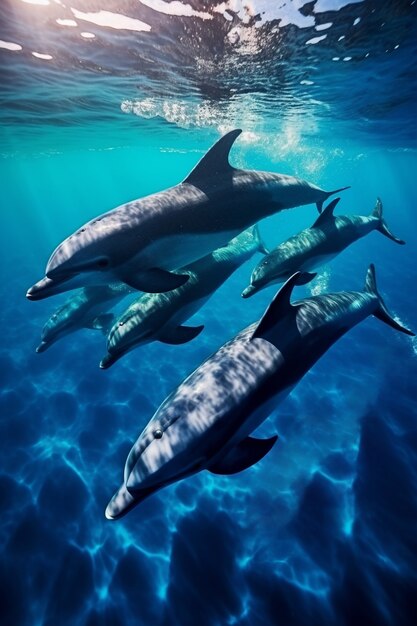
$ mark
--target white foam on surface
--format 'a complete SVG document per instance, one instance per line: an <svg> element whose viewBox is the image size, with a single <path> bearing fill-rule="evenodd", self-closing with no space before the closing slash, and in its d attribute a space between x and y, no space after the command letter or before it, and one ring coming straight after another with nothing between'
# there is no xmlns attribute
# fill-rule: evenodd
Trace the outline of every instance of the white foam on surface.
<svg viewBox="0 0 417 626"><path fill-rule="evenodd" d="M53 56L48 54L40 53L33 51L32 52L32 56L44 60L52 60L53 58Z"/></svg>
<svg viewBox="0 0 417 626"><path fill-rule="evenodd" d="M32 52L32 56L36 57L38 59L42 59L45 61L49 61L54 58L53 57L51 54L44 54L41 52Z"/></svg>
<svg viewBox="0 0 417 626"><path fill-rule="evenodd" d="M58 18L57 20L56 18L56 23L63 26L75 27L78 25L76 21L71 19L64 19Z"/></svg>
<svg viewBox="0 0 417 626"><path fill-rule="evenodd" d="M329 23L325 23L318 25L315 26L315 30L320 31L326 30L332 26L334 24L331 22L327 22Z"/></svg>
<svg viewBox="0 0 417 626"><path fill-rule="evenodd" d="M163 0L139 0L140 3L158 12L168 15L187 17L197 17L206 20L210 20L214 17L209 13L195 10L188 4L184 4L178 0L174 0L171 2L166 2Z"/></svg>
<svg viewBox="0 0 417 626"><path fill-rule="evenodd" d="M122 14L101 10L97 12L85 13L76 9L71 8L72 13L77 19L89 22L101 26L121 30L128 30L138 32L148 32L151 30L151 26L140 20L126 16Z"/></svg>
<svg viewBox="0 0 417 626"><path fill-rule="evenodd" d="M23 49L21 45L16 43L0 40L0 48L6 49L12 51L19 51Z"/></svg>
<svg viewBox="0 0 417 626"><path fill-rule="evenodd" d="M37 5L46 6L50 4L50 1L48 0L20 0L23 2L27 4Z"/></svg>
<svg viewBox="0 0 417 626"><path fill-rule="evenodd" d="M313 44L313 45L318 43L323 40L327 37L327 34L324 34L324 35L312 38L307 41L306 40L306 45Z"/></svg>

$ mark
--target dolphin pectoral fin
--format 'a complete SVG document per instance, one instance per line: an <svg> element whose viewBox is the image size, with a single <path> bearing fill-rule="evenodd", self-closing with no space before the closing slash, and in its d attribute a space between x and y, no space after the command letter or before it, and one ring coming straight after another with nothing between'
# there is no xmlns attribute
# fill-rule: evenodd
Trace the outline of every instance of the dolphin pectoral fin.
<svg viewBox="0 0 417 626"><path fill-rule="evenodd" d="M237 137L242 133L241 129L237 129L231 131L225 135L215 143L193 169L183 182L191 184L197 187L204 181L219 174L223 174L226 172L232 172L233 168L230 166L228 158L230 150Z"/></svg>
<svg viewBox="0 0 417 626"><path fill-rule="evenodd" d="M158 340L162 342L167 344L178 345L189 342L195 338L201 333L204 328L204 325L194 327L184 326L180 326L173 328L166 329L162 334L158 336Z"/></svg>
<svg viewBox="0 0 417 626"><path fill-rule="evenodd" d="M106 314L102 314L96 317L91 323L87 325L87 329L88 328L96 330L101 330L105 335L109 331L112 326L114 322L115 316L110 313Z"/></svg>
<svg viewBox="0 0 417 626"><path fill-rule="evenodd" d="M128 285L136 290L152 293L160 293L170 291L179 287L180 287L187 282L189 278L189 274L176 274L160 268L151 268L135 276L123 277L123 281Z"/></svg>
<svg viewBox="0 0 417 626"><path fill-rule="evenodd" d="M278 438L277 435L267 439L259 439L251 437L246 438L233 448L219 461L214 464L207 467L208 470L215 474L229 475L240 472L250 467L260 461L271 449Z"/></svg>
<svg viewBox="0 0 417 626"><path fill-rule="evenodd" d="M301 272L301 273L298 279L297 284L298 286L307 284L313 280L317 275L317 273Z"/></svg>

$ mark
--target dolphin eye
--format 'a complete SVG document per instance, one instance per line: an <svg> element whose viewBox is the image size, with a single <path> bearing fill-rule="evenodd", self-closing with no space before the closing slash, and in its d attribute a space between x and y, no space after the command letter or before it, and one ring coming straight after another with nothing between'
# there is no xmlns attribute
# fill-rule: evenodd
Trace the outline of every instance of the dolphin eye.
<svg viewBox="0 0 417 626"><path fill-rule="evenodd" d="M124 321L119 321L118 325L121 326L125 325L124 324Z"/></svg>
<svg viewBox="0 0 417 626"><path fill-rule="evenodd" d="M153 433L155 439L161 439L163 435L163 431L160 429L155 429Z"/></svg>
<svg viewBox="0 0 417 626"><path fill-rule="evenodd" d="M106 258L102 258L97 261L97 266L100 268L104 268L108 267L109 263L109 260Z"/></svg>

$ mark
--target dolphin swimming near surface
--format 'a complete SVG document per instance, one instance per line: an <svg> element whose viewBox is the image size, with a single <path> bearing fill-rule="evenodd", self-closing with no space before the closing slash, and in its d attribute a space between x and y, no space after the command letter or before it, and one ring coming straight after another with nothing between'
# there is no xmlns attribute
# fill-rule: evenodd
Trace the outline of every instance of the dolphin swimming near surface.
<svg viewBox="0 0 417 626"><path fill-rule="evenodd" d="M71 296L63 305L56 310L43 327L40 345L35 349L38 353L43 352L64 336L84 328L88 328L100 330L106 334L114 322L115 316L107 311L115 305L117 301L121 300L133 290L123 283L112 283L108 285L84 287Z"/></svg>
<svg viewBox="0 0 417 626"><path fill-rule="evenodd" d="M294 303L290 302L292 291L300 276L299 271L287 281L272 301L261 320L242 331L199 366L160 406L133 446L126 461L123 484L110 501L105 512L106 517L113 520L121 517L150 495L167 485L205 469L217 474L227 475L239 472L260 461L271 449L277 438L257 439L249 436L268 416L280 401L285 398L320 357L344 334L367 317L373 315L394 328L409 335L414 335L391 317L377 289L374 268L371 264L367 274L365 290L355 292L344 292L315 296Z"/></svg>
<svg viewBox="0 0 417 626"><path fill-rule="evenodd" d="M108 353L99 364L102 369L107 368L132 349L149 342L156 341L172 344L181 344L192 340L203 330L203 326L192 327L182 325L185 321L195 314L224 282L235 271L256 252L268 253L259 235L258 227L254 226L237 236L227 245L185 267L181 271L189 275L189 279L184 285L167 293L151 294L143 294L131 304L127 309L115 322L108 335L107 346Z"/></svg>
<svg viewBox="0 0 417 626"><path fill-rule="evenodd" d="M266 172L236 169L229 164L229 151L242 130L234 130L222 137L204 156L183 182L171 188L125 204L90 221L61 243L51 255L46 268L46 277L54 282L55 293L59 285L82 273L86 284L108 283L116 279L144 292L164 292L180 287L190 276L171 271L190 263L224 245L242 231L262 219L285 209L315 203L320 211L323 202L331 195L342 189L326 192L314 185L294 177ZM40 299L42 290L39 282L26 293L29 300Z"/></svg>
<svg viewBox="0 0 417 626"><path fill-rule="evenodd" d="M311 227L304 230L282 243L270 252L255 268L252 273L250 284L242 293L242 297L246 298L251 296L271 284L284 282L296 271L306 272L309 281L309 272L329 262L349 246L372 231L377 230L398 244L404 244L404 241L394 236L390 231L383 217L382 203L379 197L373 212L368 216L353 215L347 216L334 216L333 212L340 198L335 198L324 210ZM302 275L298 284L302 284Z"/></svg>

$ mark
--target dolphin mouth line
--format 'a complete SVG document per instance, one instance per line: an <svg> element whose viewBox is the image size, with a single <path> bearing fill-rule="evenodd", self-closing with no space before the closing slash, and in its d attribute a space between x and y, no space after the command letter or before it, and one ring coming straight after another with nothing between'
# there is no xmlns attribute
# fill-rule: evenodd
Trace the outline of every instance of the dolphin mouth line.
<svg viewBox="0 0 417 626"><path fill-rule="evenodd" d="M106 369L112 365L116 362L123 356L131 351L140 341L132 340L121 350L116 353L107 352L109 353L101 360L100 365L100 369ZM149 335L145 335L145 340ZM104 366L102 365L103 361L105 362Z"/></svg>
<svg viewBox="0 0 417 626"><path fill-rule="evenodd" d="M46 275L45 278L31 286L28 290L26 294L26 298L32 301L43 299L46 297L44 294L51 290L56 286L60 285L74 277L77 274L72 274L64 278L57 280L53 279ZM50 284L38 287L39 283L46 279L50 280Z"/></svg>

